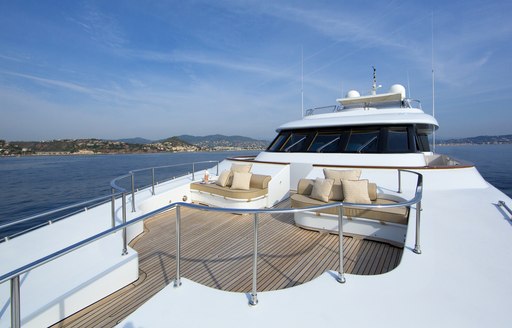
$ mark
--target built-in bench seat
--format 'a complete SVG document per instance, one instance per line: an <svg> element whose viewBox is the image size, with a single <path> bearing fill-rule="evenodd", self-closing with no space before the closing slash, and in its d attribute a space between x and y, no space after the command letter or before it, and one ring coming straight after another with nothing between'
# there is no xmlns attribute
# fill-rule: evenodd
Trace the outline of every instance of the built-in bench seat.
<svg viewBox="0 0 512 328"><path fill-rule="evenodd" d="M193 202L221 207L236 208L261 208L267 206L268 185L272 176L250 173L250 165L240 166L242 165L233 165L231 170L223 172L216 181L206 183L202 182L195 182L190 185Z"/></svg>
<svg viewBox="0 0 512 328"><path fill-rule="evenodd" d="M297 189L297 193L291 195L291 208L302 208L322 205L339 202L373 204L396 204L402 200L394 195L378 194L377 185L366 180L359 180L360 172L346 171L324 170L326 178L308 179L300 179ZM343 234L359 236L370 239L387 242L399 246L403 246L406 234L409 212L408 207L395 207L367 209L343 206ZM334 207L323 210L294 213L295 224L306 229L338 233L338 208ZM362 190L365 194L362 202L356 201L361 196L351 197L350 192L361 193ZM344 181L347 187L351 184L356 184L366 187L352 190L343 186ZM317 187L323 183L327 189L323 190L324 195L319 194ZM350 179L342 179L337 176Z"/></svg>

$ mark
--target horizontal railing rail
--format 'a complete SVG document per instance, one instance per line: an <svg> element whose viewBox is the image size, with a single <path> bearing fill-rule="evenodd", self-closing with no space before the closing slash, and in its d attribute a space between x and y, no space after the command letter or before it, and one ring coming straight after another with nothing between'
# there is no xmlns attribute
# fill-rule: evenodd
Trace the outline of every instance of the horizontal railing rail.
<svg viewBox="0 0 512 328"><path fill-rule="evenodd" d="M219 161L201 161L199 162L193 162L151 167L132 170L127 174L114 178L110 183L112 194L95 198L55 209L3 224L0 225L0 230L14 227L18 225L32 221L58 213L61 213L73 209L83 207L83 208L63 215L57 218L53 218L42 222L38 222L34 225L5 236L0 239L0 242L4 242L28 232L45 226L51 224L68 217L104 204L108 202L112 202L112 208L114 208L116 199L121 197L131 190L132 212L135 212L135 174L146 171L151 171L152 175L151 180L151 184L152 195L155 195L155 186L162 183L174 179L155 180L155 170L159 170L169 168L183 167L190 166L192 170L186 174L180 176L185 176L192 173L192 179L195 179L196 165L212 163L216 163L216 175L218 175L218 169ZM119 180L131 178L131 189L124 188L118 185ZM112 227L115 226L115 213L112 209ZM141 188L146 188L146 185Z"/></svg>
<svg viewBox="0 0 512 328"><path fill-rule="evenodd" d="M411 207L416 204L416 231L414 252L420 255L420 218L423 183L423 176L417 172L406 170L398 170L400 176L403 171L417 175L417 179L414 198L393 204L369 204L347 203L340 202L302 208L286 208L242 209L209 207L190 203L180 202L173 203L138 217L126 222L126 210L125 193L123 193L123 223L106 230L18 268L0 276L0 284L10 280L11 284L11 327L20 327L20 275L81 248L96 241L119 231L123 229L123 248L122 255L127 255L126 236L126 227L176 208L176 278L173 285L177 287L181 285L180 259L181 237L181 219L180 208L185 207L205 211L220 212L240 214L254 214L254 239L253 262L253 285L250 297L249 304L254 306L258 303L257 296L257 270L258 248L258 216L262 214L273 214L296 213L311 211L318 211L338 207L339 247L339 265L337 281L341 283L345 282L343 262L343 207L347 206L366 209L402 207Z"/></svg>
<svg viewBox="0 0 512 328"><path fill-rule="evenodd" d="M343 108L339 105L330 105L328 106L324 106L307 109L305 112L305 116L308 116L313 115L318 111L322 111L327 113L332 112L336 112L341 110Z"/></svg>

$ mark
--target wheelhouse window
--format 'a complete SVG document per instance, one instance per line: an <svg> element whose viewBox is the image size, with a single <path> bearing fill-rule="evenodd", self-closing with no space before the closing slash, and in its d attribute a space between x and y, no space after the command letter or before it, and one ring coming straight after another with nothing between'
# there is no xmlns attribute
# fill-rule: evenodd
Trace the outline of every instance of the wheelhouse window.
<svg viewBox="0 0 512 328"><path fill-rule="evenodd" d="M308 139L308 134L306 133L292 133L285 144L281 147L281 151L288 152L296 152L305 151L306 147L305 147L307 139Z"/></svg>
<svg viewBox="0 0 512 328"><path fill-rule="evenodd" d="M387 141L386 148L387 152L395 153L396 152L407 152L410 150L409 143L408 132L407 127L393 127L388 129L387 134Z"/></svg>
<svg viewBox="0 0 512 328"><path fill-rule="evenodd" d="M367 126L363 127L355 126L304 129L296 130L287 130L281 131L266 151L273 152L299 152L322 153L403 153L426 152L430 151L428 137L432 132L433 127L428 125L422 124L414 125Z"/></svg>
<svg viewBox="0 0 512 328"><path fill-rule="evenodd" d="M308 150L308 152L328 153L332 153L339 152L339 148L341 137L341 133L318 133L315 137Z"/></svg>
<svg viewBox="0 0 512 328"><path fill-rule="evenodd" d="M374 153L378 151L378 143L379 139L380 131L379 129L358 129L356 128L351 130L349 138L345 150L346 152L369 153Z"/></svg>

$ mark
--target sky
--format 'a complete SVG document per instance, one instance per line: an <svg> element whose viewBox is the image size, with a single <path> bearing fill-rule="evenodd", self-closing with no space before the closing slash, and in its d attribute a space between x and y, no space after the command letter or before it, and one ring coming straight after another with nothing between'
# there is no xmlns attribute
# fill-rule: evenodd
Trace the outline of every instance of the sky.
<svg viewBox="0 0 512 328"><path fill-rule="evenodd" d="M12 141L81 138L113 139L139 137L155 140L183 134L203 136L210 134L241 135L271 141L278 126L292 120L300 119L302 114L301 88L303 83L304 109L332 105L351 88L368 94L372 81L372 66L376 67L380 92L386 92L393 83L405 85L411 98L420 99L425 112L432 113L432 66L435 78L435 115L440 124L437 136L443 138L512 134L512 1L398 1L326 1L208 0L148 1L23 1L0 0L0 138Z"/></svg>

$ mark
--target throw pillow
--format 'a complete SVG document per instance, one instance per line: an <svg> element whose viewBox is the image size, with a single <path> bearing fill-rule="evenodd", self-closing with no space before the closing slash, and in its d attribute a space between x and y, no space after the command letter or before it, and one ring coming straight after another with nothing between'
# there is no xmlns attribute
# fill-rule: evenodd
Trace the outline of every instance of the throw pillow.
<svg viewBox="0 0 512 328"><path fill-rule="evenodd" d="M220 186L222 187L226 187L229 179L232 173L228 170L226 170L222 172L215 183Z"/></svg>
<svg viewBox="0 0 512 328"><path fill-rule="evenodd" d="M368 186L368 180L342 180L342 184L344 197L344 202L353 203L368 204L372 203L369 197Z"/></svg>
<svg viewBox="0 0 512 328"><path fill-rule="evenodd" d="M252 174L253 173L248 173L236 172L236 170L233 174L233 181L231 186L230 189L249 190L250 188L250 182Z"/></svg>
<svg viewBox="0 0 512 328"><path fill-rule="evenodd" d="M335 180L330 179L316 178L313 187L310 197L324 202L328 202L329 201L329 197L334 181Z"/></svg>

